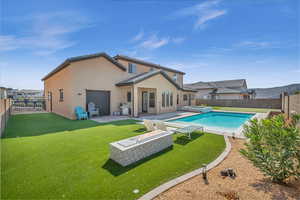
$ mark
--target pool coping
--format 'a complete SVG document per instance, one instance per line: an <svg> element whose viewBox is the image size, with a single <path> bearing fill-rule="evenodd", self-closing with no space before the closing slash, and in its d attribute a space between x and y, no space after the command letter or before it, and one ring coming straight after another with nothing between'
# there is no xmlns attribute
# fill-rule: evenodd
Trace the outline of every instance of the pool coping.
<svg viewBox="0 0 300 200"><path fill-rule="evenodd" d="M157 187L145 194L141 197L136 200L150 200L156 197L160 194L181 183L202 173L203 171L203 167L202 167L195 170L178 177L171 180ZM218 165L227 157L231 150L231 144L229 140L228 136L224 136L225 143L226 145L225 149L217 158L207 165L206 170L208 171L212 169Z"/></svg>
<svg viewBox="0 0 300 200"><path fill-rule="evenodd" d="M260 119L264 118L269 115L267 114L269 113L265 113L245 112L226 111L220 110L213 110L213 112L222 112L233 113L250 114L254 114L253 116L241 125L241 126L234 130L230 130L225 128L218 127L214 127L202 126L203 127L205 132L208 132L220 135L229 136L233 136L237 138L243 139L247 138L243 135L244 125L249 125L249 121L255 118ZM196 113L186 116L179 116L171 118L165 120L163 121L167 124L166 125L180 128L185 127L191 125L195 125L199 126L199 124L188 123L180 122L167 122L170 120L174 120L195 115L202 114L201 112L194 112Z"/></svg>

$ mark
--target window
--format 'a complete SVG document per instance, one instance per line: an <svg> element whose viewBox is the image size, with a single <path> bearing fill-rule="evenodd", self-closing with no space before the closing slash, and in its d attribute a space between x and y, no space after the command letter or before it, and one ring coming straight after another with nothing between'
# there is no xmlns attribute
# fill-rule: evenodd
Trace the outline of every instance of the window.
<svg viewBox="0 0 300 200"><path fill-rule="evenodd" d="M171 93L170 96L170 106L173 106L173 93Z"/></svg>
<svg viewBox="0 0 300 200"><path fill-rule="evenodd" d="M167 91L166 98L166 106L169 107L169 93Z"/></svg>
<svg viewBox="0 0 300 200"><path fill-rule="evenodd" d="M194 100L195 99L195 95L193 93L191 96L191 100Z"/></svg>
<svg viewBox="0 0 300 200"><path fill-rule="evenodd" d="M130 63L128 65L128 73L136 73L137 69L136 68L136 64Z"/></svg>
<svg viewBox="0 0 300 200"><path fill-rule="evenodd" d="M177 104L179 104L179 95L177 93Z"/></svg>
<svg viewBox="0 0 300 200"><path fill-rule="evenodd" d="M127 92L127 102L131 102L131 92Z"/></svg>
<svg viewBox="0 0 300 200"><path fill-rule="evenodd" d="M174 74L173 76L173 80L176 81L177 81L177 77L178 79L177 74Z"/></svg>
<svg viewBox="0 0 300 200"><path fill-rule="evenodd" d="M165 92L163 92L162 95L162 107L165 107Z"/></svg>
<svg viewBox="0 0 300 200"><path fill-rule="evenodd" d="M187 101L188 98L186 94L183 95L183 100L186 101Z"/></svg>
<svg viewBox="0 0 300 200"><path fill-rule="evenodd" d="M51 92L49 90L48 95L48 101L52 100L51 99Z"/></svg>
<svg viewBox="0 0 300 200"><path fill-rule="evenodd" d="M149 95L149 107L154 108L155 106L155 93L151 92Z"/></svg>
<svg viewBox="0 0 300 200"><path fill-rule="evenodd" d="M62 101L64 100L64 96L63 89L59 89L59 101L63 102Z"/></svg>

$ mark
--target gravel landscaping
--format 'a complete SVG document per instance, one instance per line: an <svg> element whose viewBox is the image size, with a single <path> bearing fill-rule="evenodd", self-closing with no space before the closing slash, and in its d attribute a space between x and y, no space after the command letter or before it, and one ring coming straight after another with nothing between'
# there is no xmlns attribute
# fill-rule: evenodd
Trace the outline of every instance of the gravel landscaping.
<svg viewBox="0 0 300 200"><path fill-rule="evenodd" d="M185 182L174 187L158 196L155 200L173 200L178 199L182 200L199 199L240 199L244 200L246 199L253 200L251 199L278 200L285 200L289 199L300 200L300 180L290 180L287 185L279 185L271 182L247 160L239 153L239 149L243 148L244 140L231 140L232 146L232 150L228 156L220 165L208 172L208 184L205 184L201 176L197 176ZM220 176L220 171L226 168L232 168L237 172L237 177L234 179L228 177L224 178ZM237 198L225 198L229 196Z"/></svg>

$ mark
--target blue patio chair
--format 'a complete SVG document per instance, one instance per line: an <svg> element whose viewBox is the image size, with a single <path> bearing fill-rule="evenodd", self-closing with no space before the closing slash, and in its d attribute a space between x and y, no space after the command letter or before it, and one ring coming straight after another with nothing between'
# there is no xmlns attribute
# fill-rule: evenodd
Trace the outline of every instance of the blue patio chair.
<svg viewBox="0 0 300 200"><path fill-rule="evenodd" d="M84 119L88 119L88 117L87 112L84 111L82 107L78 106L75 108L75 111L77 119L78 120Z"/></svg>

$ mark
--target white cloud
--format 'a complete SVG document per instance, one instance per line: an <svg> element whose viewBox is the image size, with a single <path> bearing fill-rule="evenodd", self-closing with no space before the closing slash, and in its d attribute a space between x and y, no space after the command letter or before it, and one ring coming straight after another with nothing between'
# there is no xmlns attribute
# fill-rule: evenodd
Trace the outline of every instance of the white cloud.
<svg viewBox="0 0 300 200"><path fill-rule="evenodd" d="M143 38L144 34L144 32L142 29L137 35L133 37L131 41L139 41Z"/></svg>
<svg viewBox="0 0 300 200"><path fill-rule="evenodd" d="M17 40L14 36L10 35L0 35L0 52L3 51L9 51L17 49L19 46Z"/></svg>
<svg viewBox="0 0 300 200"><path fill-rule="evenodd" d="M59 12L55 13L51 13L39 14L28 17L28 21L29 23L26 28L27 32L25 33L18 33L18 35L0 35L0 51L9 51L17 49L28 49L32 50L35 54L42 55L46 55L51 54L59 50L63 49L68 48L75 45L76 41L69 39L69 35L83 29L91 27L92 25L89 19L79 13L71 12Z"/></svg>
<svg viewBox="0 0 300 200"><path fill-rule="evenodd" d="M176 13L177 16L195 16L197 19L194 25L194 28L198 29L199 28L204 28L208 21L212 20L226 14L228 12L224 9L218 9L217 6L219 5L220 1L221 0L209 0L202 3L195 5L191 7L185 8L181 10Z"/></svg>
<svg viewBox="0 0 300 200"><path fill-rule="evenodd" d="M300 73L300 68L295 70L292 72Z"/></svg>
<svg viewBox="0 0 300 200"><path fill-rule="evenodd" d="M144 49L152 50L157 49L161 47L165 46L169 44L180 44L186 40L186 38L184 37L172 37L168 36L160 37L156 34L153 34L149 36L145 36L144 32L140 32L131 40L134 42L139 42L136 47L134 51L135 51L135 55L137 53L137 49L141 48Z"/></svg>
<svg viewBox="0 0 300 200"><path fill-rule="evenodd" d="M266 48L271 47L273 46L271 42L261 41L243 41L239 43L234 46L241 47L257 48Z"/></svg>
<svg viewBox="0 0 300 200"><path fill-rule="evenodd" d="M225 10L213 10L206 12L206 13L199 17L195 25L195 28L199 28L199 27L201 28L207 21L208 23L208 21L223 15L227 13L226 12Z"/></svg>
<svg viewBox="0 0 300 200"><path fill-rule="evenodd" d="M175 37L177 38L172 38L172 42L176 44L180 44L186 40L186 38L182 37Z"/></svg>
<svg viewBox="0 0 300 200"><path fill-rule="evenodd" d="M154 35L150 36L150 37L139 44L140 47L147 49L156 49L166 45L170 42L170 38L168 37L160 38L159 39L155 33Z"/></svg>

